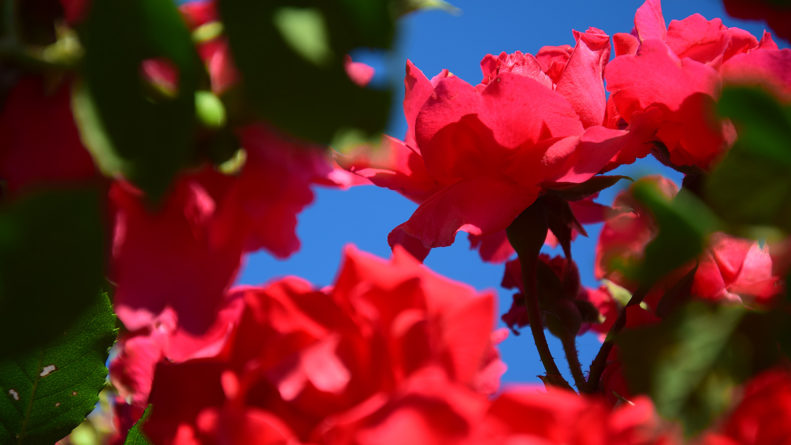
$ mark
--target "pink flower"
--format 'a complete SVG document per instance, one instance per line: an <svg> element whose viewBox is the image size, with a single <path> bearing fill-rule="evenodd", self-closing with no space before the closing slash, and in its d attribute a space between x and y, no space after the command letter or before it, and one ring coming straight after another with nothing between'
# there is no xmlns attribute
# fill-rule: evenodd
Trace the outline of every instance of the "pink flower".
<svg viewBox="0 0 791 445"><path fill-rule="evenodd" d="M355 83L360 86L367 86L373 78L375 74L374 68L364 63L353 61L351 57L347 55L344 61L344 66L348 76Z"/></svg>
<svg viewBox="0 0 791 445"><path fill-rule="evenodd" d="M470 402L485 406L486 396L495 390L504 367L493 345L503 333L492 333L495 304L492 293L480 294L466 286L435 275L402 250L397 248L390 263L349 248L334 286L320 290L293 276L263 287L239 287L230 298L244 301L244 309L220 354L173 363L158 363L148 402L156 407L144 429L154 440L172 443L190 443L187 439L197 438L206 443L245 443L253 438L234 428L275 428L284 437L321 441L323 437L388 437L398 425L419 424L432 418L456 428L457 420L466 418ZM203 388L185 401L180 398L197 387ZM443 425L427 425L444 433Z"/></svg>
<svg viewBox="0 0 791 445"><path fill-rule="evenodd" d="M778 50L768 33L759 41L744 30L725 27L719 19L707 20L698 14L671 23L666 28L659 0L647 0L635 14L635 28L632 34L616 34L613 38L616 56L608 65L606 71L607 88L611 93L608 105L608 125L619 128L625 123L641 144L633 144L619 155L619 162L630 162L649 153L655 141L661 142L668 153L656 152L662 161L679 168L691 166L706 170L721 157L736 137L730 122L718 122L713 113L713 106L723 82L756 83L772 88L785 100L791 99L791 50Z"/></svg>
<svg viewBox="0 0 791 445"><path fill-rule="evenodd" d="M713 233L709 240L707 248L694 264L685 265L665 279L666 285L656 286L646 301L653 306L666 288L673 285L677 280L697 266L692 283L691 294L696 297L716 301L727 300L761 304L768 304L780 291L780 277L774 273L768 246L761 247L757 242L737 238L721 233ZM595 271L597 278L606 278L634 291L636 284L628 281L621 273L623 267L640 260L646 247L653 239L657 230L650 214L640 207L627 190L617 195L614 206L615 210L603 227L597 247ZM647 180L656 181L668 197L675 195L677 189L674 184L663 178L651 177Z"/></svg>
<svg viewBox="0 0 791 445"><path fill-rule="evenodd" d="M469 232L475 245L484 245L485 259L506 260L509 248L503 248L503 230L544 191L568 183L582 183L602 170L619 150L627 132L602 127L605 110L602 71L609 54L609 37L599 30L591 29L584 33L575 33L578 45L567 54L550 60L548 49L540 58L520 53L486 56L482 62L483 82L473 86L444 71L430 81L408 61L404 110L409 128L404 142L389 138L382 159L359 158L340 162L377 185L394 189L420 204L410 219L393 230L389 237L390 245L402 244L418 258L423 258L431 248L450 245L458 231Z"/></svg>
<svg viewBox="0 0 791 445"><path fill-rule="evenodd" d="M197 44L197 51L204 63L209 74L212 91L219 96L238 83L240 77L237 69L232 59L227 39L224 35L220 35ZM195 1L182 4L179 8L190 29L194 30L203 25L219 21L214 0L207 1Z"/></svg>
<svg viewBox="0 0 791 445"><path fill-rule="evenodd" d="M179 82L179 72L177 67L166 58L154 58L144 60L141 65L141 71L145 80L153 87L157 89L160 93L170 97L174 97L178 94Z"/></svg>

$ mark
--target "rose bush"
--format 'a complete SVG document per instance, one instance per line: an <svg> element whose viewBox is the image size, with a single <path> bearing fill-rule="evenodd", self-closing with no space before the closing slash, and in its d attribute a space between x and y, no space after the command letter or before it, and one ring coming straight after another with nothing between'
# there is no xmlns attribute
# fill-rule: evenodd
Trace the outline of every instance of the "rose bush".
<svg viewBox="0 0 791 445"><path fill-rule="evenodd" d="M791 50L779 48L767 32L761 38L698 15L665 24L659 0L648 0L637 10L632 33L573 32L574 45L544 46L534 55L517 51L482 58L482 80L474 86L445 70L430 79L407 60L403 106L408 128L402 141L385 135L382 149L372 149L369 139L383 130L374 117L387 111L387 94L371 86L374 69L351 58L359 47L391 48L395 14L438 4L430 2L355 2L253 3L231 0L186 3L41 0L4 4L0 36L0 328L10 341L0 345L0 443L53 443L84 419L102 387L85 388L88 377L102 379L116 315L119 324L102 411L114 413L110 432L94 416L62 443L82 443L87 427L101 442L202 444L568 444L783 443L789 439L789 308L785 278L789 272L786 170L791 139ZM419 205L387 238L394 252L389 262L347 246L334 284L319 288L293 275L256 286L234 286L247 255L262 250L282 260L300 250L296 216L314 200L314 186L346 187L363 183L393 189ZM501 317L516 335L529 326L545 370L544 389L527 385L499 386L506 367L497 348L509 332L496 326L496 296L438 275L421 264L431 248L451 245L462 230L484 261L505 263L502 286L514 292L511 308ZM736 182L782 216L755 222L712 212L719 181ZM594 200L624 177L604 174L650 153L685 175L681 187L659 175L633 181L608 207ZM595 252L594 275L601 285L586 287L570 244L590 224L604 222ZM761 103L745 88L738 104L758 117L737 116L717 102L733 84L762 88ZM585 332L597 333L602 345L588 369L579 361L575 341ZM560 339L569 372L560 371L543 329ZM741 16L767 15L764 11L725 2ZM721 168L741 159L750 175ZM561 246L562 255L547 255L543 245ZM782 33L782 11L769 22ZM130 147L129 140L151 142L151 146Z"/></svg>

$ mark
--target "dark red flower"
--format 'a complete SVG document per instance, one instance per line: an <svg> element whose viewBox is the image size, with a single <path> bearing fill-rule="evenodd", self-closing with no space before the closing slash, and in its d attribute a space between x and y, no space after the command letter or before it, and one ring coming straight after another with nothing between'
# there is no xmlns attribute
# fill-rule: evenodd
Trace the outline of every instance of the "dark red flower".
<svg viewBox="0 0 791 445"><path fill-rule="evenodd" d="M48 87L43 78L30 76L21 78L8 94L0 114L0 179L3 183L2 196L14 196L26 190L77 184L96 179L98 175L92 158L83 145L71 111L71 82L62 82Z"/></svg>
<svg viewBox="0 0 791 445"><path fill-rule="evenodd" d="M762 1L750 0L722 0L728 14L734 17L745 19L750 19L765 20L774 33L781 38L791 41L791 6L787 2L766 0Z"/></svg>

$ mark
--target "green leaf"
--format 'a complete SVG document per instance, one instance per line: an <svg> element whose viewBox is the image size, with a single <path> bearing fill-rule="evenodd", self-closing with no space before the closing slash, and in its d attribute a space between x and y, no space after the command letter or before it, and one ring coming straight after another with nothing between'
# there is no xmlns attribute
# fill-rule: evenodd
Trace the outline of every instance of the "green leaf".
<svg viewBox="0 0 791 445"><path fill-rule="evenodd" d="M691 435L703 429L715 418L730 406L733 387L748 375L744 361L749 359L735 335L746 310L736 305L725 305L710 307L699 302L687 306L660 324L626 331L616 338L627 380L632 391L650 395L659 413L666 418L681 421L687 434Z"/></svg>
<svg viewBox="0 0 791 445"><path fill-rule="evenodd" d="M650 395L659 413L666 418L680 421L687 435L691 436L700 431L738 402L737 388L750 377L788 361L788 356L782 348L791 335L786 313L776 308L765 312L749 310L739 304L709 304L698 300L685 305L658 324L625 331L616 337L627 381L631 391Z"/></svg>
<svg viewBox="0 0 791 445"><path fill-rule="evenodd" d="M791 147L789 143L791 139L791 109L782 107L778 100L762 89L746 87L731 87L724 88L718 104L718 112L723 116L730 118L738 128L738 140L743 144L743 151L757 155L762 158L780 163L787 167L791 166Z"/></svg>
<svg viewBox="0 0 791 445"><path fill-rule="evenodd" d="M105 287L105 234L102 223L105 213L100 204L102 196L99 190L77 188L39 192L21 197L0 208L0 338L14 340L0 342L0 360L42 345L61 334L83 311Z"/></svg>
<svg viewBox="0 0 791 445"><path fill-rule="evenodd" d="M710 206L723 220L737 224L774 226L791 233L791 107L783 107L767 93L757 89L728 87L724 89L719 105L720 112L734 122L738 131L738 139L727 155L710 174L705 185L705 197Z"/></svg>
<svg viewBox="0 0 791 445"><path fill-rule="evenodd" d="M142 424L146 421L150 414L151 409L151 405L149 405L144 412L142 416L138 421L129 431L126 439L123 445L150 445L151 443L148 439L143 433L141 429Z"/></svg>
<svg viewBox="0 0 791 445"><path fill-rule="evenodd" d="M547 235L548 229L546 214L542 201L536 201L519 215L509 226L506 230L507 237L511 245L518 254L523 267L529 267L529 270L534 270L538 261L539 254Z"/></svg>
<svg viewBox="0 0 791 445"><path fill-rule="evenodd" d="M335 0L294 2L285 0L223 0L218 5L233 56L242 78L245 92L263 118L295 136L327 145L337 138L354 131L369 136L380 134L386 126L392 92L360 87L350 80L345 69L345 57L357 48L390 49L395 29L392 0Z"/></svg>
<svg viewBox="0 0 791 445"><path fill-rule="evenodd" d="M668 273L697 257L703 250L709 235L718 229L718 219L710 213L708 208L689 192L683 189L672 199L663 194L656 184L646 181L639 181L632 185L633 196L653 214L659 228L657 236L646 246L644 258L634 273L638 281L644 286L649 287Z"/></svg>
<svg viewBox="0 0 791 445"><path fill-rule="evenodd" d="M86 415L94 409L107 376L106 361L115 337L115 319L107 294L96 294L94 299L61 334L48 344L26 350L14 357L0 360L0 444L36 444L53 443L66 435L83 421Z"/></svg>
<svg viewBox="0 0 791 445"><path fill-rule="evenodd" d="M573 201L580 200L593 195L603 190L612 186L622 179L626 179L632 181L631 177L619 175L597 175L582 183L558 183L553 185L552 192L553 193L568 201Z"/></svg>
<svg viewBox="0 0 791 445"><path fill-rule="evenodd" d="M199 60L192 43L191 36L174 2L155 0L122 1L98 0L92 2L88 18L80 29L80 35L85 51L83 70L85 89L73 103L78 124L84 141L97 159L97 163L114 175L123 175L155 198L164 193L175 173L192 159L193 133L196 125L195 108L195 95L200 69ZM172 97L155 97L143 77L142 63L150 58L167 62L178 71L178 90Z"/></svg>

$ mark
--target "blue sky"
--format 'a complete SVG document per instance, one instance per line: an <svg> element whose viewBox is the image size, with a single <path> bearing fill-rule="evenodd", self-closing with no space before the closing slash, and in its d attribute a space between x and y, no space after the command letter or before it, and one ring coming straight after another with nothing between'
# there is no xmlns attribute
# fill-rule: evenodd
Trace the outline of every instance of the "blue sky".
<svg viewBox="0 0 791 445"><path fill-rule="evenodd" d="M449 0L463 11L458 16L439 11L419 12L403 18L400 24L400 39L395 54L386 60L363 54L378 70L377 81L393 82L400 87L388 132L398 138L403 137L406 127L401 108L403 70L407 58L412 60L429 78L445 67L471 84L479 83L481 77L479 61L488 53L520 51L534 53L546 45L574 44L572 29L583 31L592 25L610 34L632 31L634 13L642 2L633 0L584 0L541 2L530 0ZM315 202L299 216L298 234L302 244L301 250L286 261L280 261L263 252L250 255L239 279L239 283L260 284L280 276L295 275L308 279L319 287L332 283L339 264L343 246L352 242L361 249L387 258L391 254L385 238L391 229L408 219L416 205L390 190L366 186L343 190L317 188ZM438 273L469 284L480 290L491 289L498 291L501 313L507 310L511 300L510 292L499 287L504 266L483 263L475 252L471 251L465 234L460 233L453 246L433 250L424 264ZM499 347L509 368L503 382L539 382L537 377L543 370L529 332L525 331L521 336L510 335ZM738 26L760 37L765 26L762 22L736 20L726 15L720 0L683 1L666 0L663 4L664 20L681 19L697 12L708 18L720 17L727 26ZM590 238L578 238L573 247L584 285L597 286L592 273L593 252L601 225L588 226ZM651 160L643 160L621 168L616 173L637 177L660 171L680 183L680 176ZM600 346L595 337L588 335L579 338L580 358L585 371ZM558 365L566 368L559 342L551 342ZM601 194L598 201L609 205L617 191L617 187Z"/></svg>

